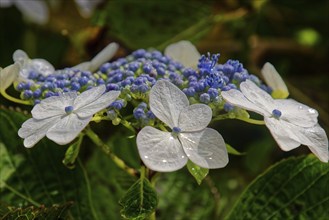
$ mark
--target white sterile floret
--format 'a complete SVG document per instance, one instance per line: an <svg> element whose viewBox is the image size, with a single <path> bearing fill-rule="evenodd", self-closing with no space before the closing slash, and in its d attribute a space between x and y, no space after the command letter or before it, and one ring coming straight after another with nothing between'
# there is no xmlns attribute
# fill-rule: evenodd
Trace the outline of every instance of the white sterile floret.
<svg viewBox="0 0 329 220"><path fill-rule="evenodd" d="M274 138L283 151L288 151L298 147L302 144L308 146L311 151L323 162L328 162L329 157L328 146L328 139L324 130L319 126L317 118L319 113L316 110L311 108L292 99L274 99L268 94L251 81L248 80L240 84L240 91L234 89L227 91L223 91L221 94L224 99L233 105L252 111L256 112L264 116L265 123Z"/></svg>
<svg viewBox="0 0 329 220"><path fill-rule="evenodd" d="M185 66L185 67L189 67L196 68L199 60L201 56L200 54L194 45L189 41L180 41L178 42L167 46L164 52L165 55L170 57L174 60L179 62Z"/></svg>
<svg viewBox="0 0 329 220"><path fill-rule="evenodd" d="M119 47L119 45L118 44L113 42L109 44L101 51L90 61L84 62L73 67L82 71L89 71L93 72L97 70L100 66L106 62L107 62L114 56L117 51Z"/></svg>
<svg viewBox="0 0 329 220"><path fill-rule="evenodd" d="M24 146L28 148L32 147L41 139L46 136L58 144L63 145L68 143L75 139L80 132L85 128L92 118L94 114L110 105L119 96L120 92L118 91L112 91L104 93L106 89L104 85L93 88L84 92L79 95L75 92L69 92L61 94L58 96L53 96L43 100L32 109L32 118L23 123L22 127L19 129L18 134L21 138L24 138Z"/></svg>
<svg viewBox="0 0 329 220"><path fill-rule="evenodd" d="M289 92L287 87L280 75L277 71L273 65L267 62L268 63L265 63L261 71L263 77L266 84L270 86L272 89L272 96L275 98L281 98L283 99L288 97L289 96Z"/></svg>
<svg viewBox="0 0 329 220"><path fill-rule="evenodd" d="M225 167L228 162L228 156L225 144L223 138L216 130L206 127L212 119L212 111L209 106L202 104L197 104L189 105L189 102L185 94L173 84L164 80L159 80L151 89L149 97L150 108L154 115L170 128L173 132L161 131L149 126L144 127L137 135L137 145L140 156L146 166L153 170L163 172L168 172L177 170L185 166L189 158L194 163L201 167L213 169Z"/></svg>
<svg viewBox="0 0 329 220"><path fill-rule="evenodd" d="M20 68L18 63L14 63L16 64L13 64L4 68L5 69L0 68L0 91L3 91L7 89L13 82L17 77L19 73Z"/></svg>

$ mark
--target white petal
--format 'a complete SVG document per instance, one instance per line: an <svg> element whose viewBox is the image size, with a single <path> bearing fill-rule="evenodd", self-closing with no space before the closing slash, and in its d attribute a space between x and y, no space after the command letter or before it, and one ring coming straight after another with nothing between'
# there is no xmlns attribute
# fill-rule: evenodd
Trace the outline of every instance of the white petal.
<svg viewBox="0 0 329 220"><path fill-rule="evenodd" d="M182 110L179 117L178 126L182 131L187 132L198 131L203 129L207 127L207 126L210 122L212 117L212 111L210 107L206 105L202 104L193 104Z"/></svg>
<svg viewBox="0 0 329 220"><path fill-rule="evenodd" d="M25 139L24 142L24 146L28 148L32 147L41 139L45 136L47 131L51 127L59 120L60 120L60 117L51 117L53 118L49 118L42 120L37 120L33 118L30 119L23 123L21 128L19 129L18 134L20 137Z"/></svg>
<svg viewBox="0 0 329 220"><path fill-rule="evenodd" d="M265 117L264 120L266 125L270 131L272 135L281 149L285 151L289 151L296 148L301 144L298 137L293 131L290 124L289 124L282 120L280 120L273 118L269 118Z"/></svg>
<svg viewBox="0 0 329 220"><path fill-rule="evenodd" d="M76 114L72 113L63 118L59 121L47 131L46 136L51 140L57 143L57 144L64 145L69 143L76 138L79 134L88 124L91 119L91 117L86 118L82 119L77 116Z"/></svg>
<svg viewBox="0 0 329 220"><path fill-rule="evenodd" d="M248 100L241 92L235 89L232 89L228 91L222 91L221 94L224 99L229 103L235 106L258 113L264 115L269 115L269 113Z"/></svg>
<svg viewBox="0 0 329 220"><path fill-rule="evenodd" d="M98 4L102 2L102 0L75 0L76 3L78 7L79 12L81 15L82 16L86 18L89 18L94 10Z"/></svg>
<svg viewBox="0 0 329 220"><path fill-rule="evenodd" d="M107 107L113 102L117 99L120 94L120 91L110 91L108 92L103 94L103 95L87 105L83 106L75 111L76 114L78 114L78 116L82 118L91 116L101 110Z"/></svg>
<svg viewBox="0 0 329 220"><path fill-rule="evenodd" d="M285 120L289 122L298 126L305 127L313 127L318 121L317 116L318 118L318 113L316 110L309 107L303 104L291 99L277 99L279 100L274 100L278 110L280 110L282 114L280 118L280 120Z"/></svg>
<svg viewBox="0 0 329 220"><path fill-rule="evenodd" d="M163 80L159 80L152 88L149 95L150 99L150 107L155 116L172 128L177 127L179 115L181 111L189 105L189 102L185 94L177 87L173 84L167 81Z"/></svg>
<svg viewBox="0 0 329 220"><path fill-rule="evenodd" d="M228 155L225 143L221 135L215 130L210 128L207 128L199 132L183 133L179 133L179 140L181 141L184 150L190 160L201 167L212 169L221 168L226 166L228 162Z"/></svg>
<svg viewBox="0 0 329 220"><path fill-rule="evenodd" d="M20 64L16 63L5 68L0 70L0 90L5 90L17 79L20 69L19 65Z"/></svg>
<svg viewBox="0 0 329 220"><path fill-rule="evenodd" d="M31 61L31 65L33 69L34 70L43 75L43 76L47 76L53 73L54 73L55 70L52 64L50 64L47 60L41 59L32 59Z"/></svg>
<svg viewBox="0 0 329 220"><path fill-rule="evenodd" d="M198 64L198 59L199 61L201 55L200 54L194 45L189 41L179 41L179 42L172 44L168 46L167 47L164 52L165 55L170 57L174 60L179 62L185 66L185 67L189 67L196 68Z"/></svg>
<svg viewBox="0 0 329 220"><path fill-rule="evenodd" d="M328 147L328 139L325 131L318 125L320 124L317 124L313 127L305 128L301 128L296 126L294 127L294 131L299 138L302 144L308 146L311 151L322 161L324 162L328 162L329 158Z"/></svg>
<svg viewBox="0 0 329 220"><path fill-rule="evenodd" d="M182 146L178 139L173 137L170 132L165 132L161 131L149 126L146 126L138 133L137 138L137 145L140 156L145 165L149 168L156 171L163 172L168 172L177 170L181 168L186 165L188 159L186 155L183 150Z"/></svg>
<svg viewBox="0 0 329 220"><path fill-rule="evenodd" d="M100 86L95 87L85 91L82 93L75 99L74 104L75 109L78 109L91 103L98 99L101 95L105 92L106 88L104 85L100 85Z"/></svg>
<svg viewBox="0 0 329 220"><path fill-rule="evenodd" d="M59 115L64 115L66 114L65 109L65 107L69 106L73 106L73 104L74 100L77 96L76 92L66 92L68 93L61 94L58 96L53 96L45 99L40 102L39 104L35 105L31 112L33 117L36 119L43 119Z"/></svg>
<svg viewBox="0 0 329 220"><path fill-rule="evenodd" d="M100 66L111 59L116 53L119 48L119 45L116 43L110 43L91 60L91 62L90 71L93 72L99 69Z"/></svg>
<svg viewBox="0 0 329 220"><path fill-rule="evenodd" d="M17 50L13 53L13 61L16 62L22 61L26 59L30 59L29 58L25 51L19 49Z"/></svg>
<svg viewBox="0 0 329 220"><path fill-rule="evenodd" d="M84 62L77 65L71 68L77 69L83 71L87 71L89 70L91 66L91 62L90 61Z"/></svg>
<svg viewBox="0 0 329 220"><path fill-rule="evenodd" d="M260 108L266 110L270 113L275 109L274 101L272 97L270 95L260 88L253 82L249 80L245 80L247 81L241 83L240 86L240 88L244 96L250 101Z"/></svg>
<svg viewBox="0 0 329 220"><path fill-rule="evenodd" d="M311 151L323 162L328 162L329 157L328 148L328 139L326 134L324 130L317 124L313 127L304 128L297 126L285 121L280 121L276 119L272 118L265 118L266 125L270 130L273 136L279 145L283 150L288 151L297 147L301 144L308 146Z"/></svg>
<svg viewBox="0 0 329 220"><path fill-rule="evenodd" d="M283 99L289 96L289 92L287 87L283 80L273 65L267 62L268 63L265 63L261 71L262 75L263 76L265 81L272 89L273 90L272 95L275 98L281 98Z"/></svg>
<svg viewBox="0 0 329 220"><path fill-rule="evenodd" d="M18 0L20 1L15 1L15 3L17 7L23 14L25 16L32 21L39 24L45 24L48 20L49 15L48 8L45 2L40 0L32 0L24 1Z"/></svg>

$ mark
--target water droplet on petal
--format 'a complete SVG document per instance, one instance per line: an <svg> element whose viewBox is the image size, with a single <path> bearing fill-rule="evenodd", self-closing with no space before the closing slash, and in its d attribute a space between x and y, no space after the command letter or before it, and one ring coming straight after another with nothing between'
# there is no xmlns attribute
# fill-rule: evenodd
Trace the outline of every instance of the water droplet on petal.
<svg viewBox="0 0 329 220"><path fill-rule="evenodd" d="M314 114L316 113L316 110L314 109L310 108L308 109L309 113Z"/></svg>
<svg viewBox="0 0 329 220"><path fill-rule="evenodd" d="M168 161L164 159L164 160L161 161L165 163Z"/></svg>

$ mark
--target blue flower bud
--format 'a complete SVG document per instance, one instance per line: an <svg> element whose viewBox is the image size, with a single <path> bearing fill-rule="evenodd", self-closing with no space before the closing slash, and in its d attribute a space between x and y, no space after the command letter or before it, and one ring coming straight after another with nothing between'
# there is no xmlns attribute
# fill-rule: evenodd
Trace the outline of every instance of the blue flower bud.
<svg viewBox="0 0 329 220"><path fill-rule="evenodd" d="M25 90L23 94L23 98L25 99L29 99L32 98L33 94L34 93L30 90Z"/></svg>
<svg viewBox="0 0 329 220"><path fill-rule="evenodd" d="M192 87L188 87L190 88L184 88L183 91L188 97L193 97L195 94L195 89Z"/></svg>
<svg viewBox="0 0 329 220"><path fill-rule="evenodd" d="M229 103L225 103L224 105L224 109L226 112L230 112L234 110L234 106Z"/></svg>
<svg viewBox="0 0 329 220"><path fill-rule="evenodd" d="M207 92L209 95L211 99L215 99L218 95L218 90L214 88L209 88Z"/></svg>
<svg viewBox="0 0 329 220"><path fill-rule="evenodd" d="M137 120L145 117L145 113L143 109L139 108L136 108L133 110L133 114L134 116Z"/></svg>
<svg viewBox="0 0 329 220"><path fill-rule="evenodd" d="M108 69L112 68L111 67L111 64L110 63L106 63L104 64L100 67L100 71L103 73L107 73Z"/></svg>
<svg viewBox="0 0 329 220"><path fill-rule="evenodd" d="M33 94L33 98L39 98L42 94L42 93L41 89L38 89L34 91Z"/></svg>
<svg viewBox="0 0 329 220"><path fill-rule="evenodd" d="M202 95L201 93L199 100L200 98L200 102L207 104L210 102L210 97L208 93L203 93Z"/></svg>
<svg viewBox="0 0 329 220"><path fill-rule="evenodd" d="M117 84L111 83L107 84L106 88L107 86L107 91L113 91L111 90L119 91L120 89L120 88Z"/></svg>
<svg viewBox="0 0 329 220"><path fill-rule="evenodd" d="M145 102L141 102L138 106L137 108L140 108L144 110L147 109L147 104Z"/></svg>
<svg viewBox="0 0 329 220"><path fill-rule="evenodd" d="M146 116L150 119L155 119L155 116L151 110L149 110L146 114Z"/></svg>
<svg viewBox="0 0 329 220"><path fill-rule="evenodd" d="M80 84L77 82L72 82L71 85L71 89L77 91L79 91L81 87L80 88Z"/></svg>
<svg viewBox="0 0 329 220"><path fill-rule="evenodd" d="M124 103L123 100L118 100L114 101L113 103L111 103L110 107L114 107L112 108L119 110L123 108L124 107Z"/></svg>

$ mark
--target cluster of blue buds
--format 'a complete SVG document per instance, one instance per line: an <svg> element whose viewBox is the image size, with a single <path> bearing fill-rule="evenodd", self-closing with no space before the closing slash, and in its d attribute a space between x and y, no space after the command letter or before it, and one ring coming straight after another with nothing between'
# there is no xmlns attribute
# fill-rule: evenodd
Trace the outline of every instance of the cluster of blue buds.
<svg viewBox="0 0 329 220"><path fill-rule="evenodd" d="M58 70L47 76L31 71L27 81L17 84L15 88L21 92L22 99L29 100L37 105L42 99L65 92L73 91L82 92L95 86L105 84L107 91L116 90L121 91L120 99L111 104L106 115L113 121L114 119L118 121L120 111L127 106L133 107L133 117L140 126L152 123L154 115L148 108L148 92L157 80L163 79L168 80L180 88L187 96L191 103L202 103L207 104L214 110L219 111L223 110L229 112L233 110L233 107L225 104L221 97L220 92L239 88L239 84L247 79L250 79L267 92L271 92L269 88L260 81L257 76L248 73L248 72L239 61L233 60L229 60L223 64L218 64L220 54L206 55L202 55L198 62L197 69L188 68L157 51L147 51L143 49L139 49L126 57L102 65L97 72L82 71L74 68L67 68L62 70Z"/></svg>

